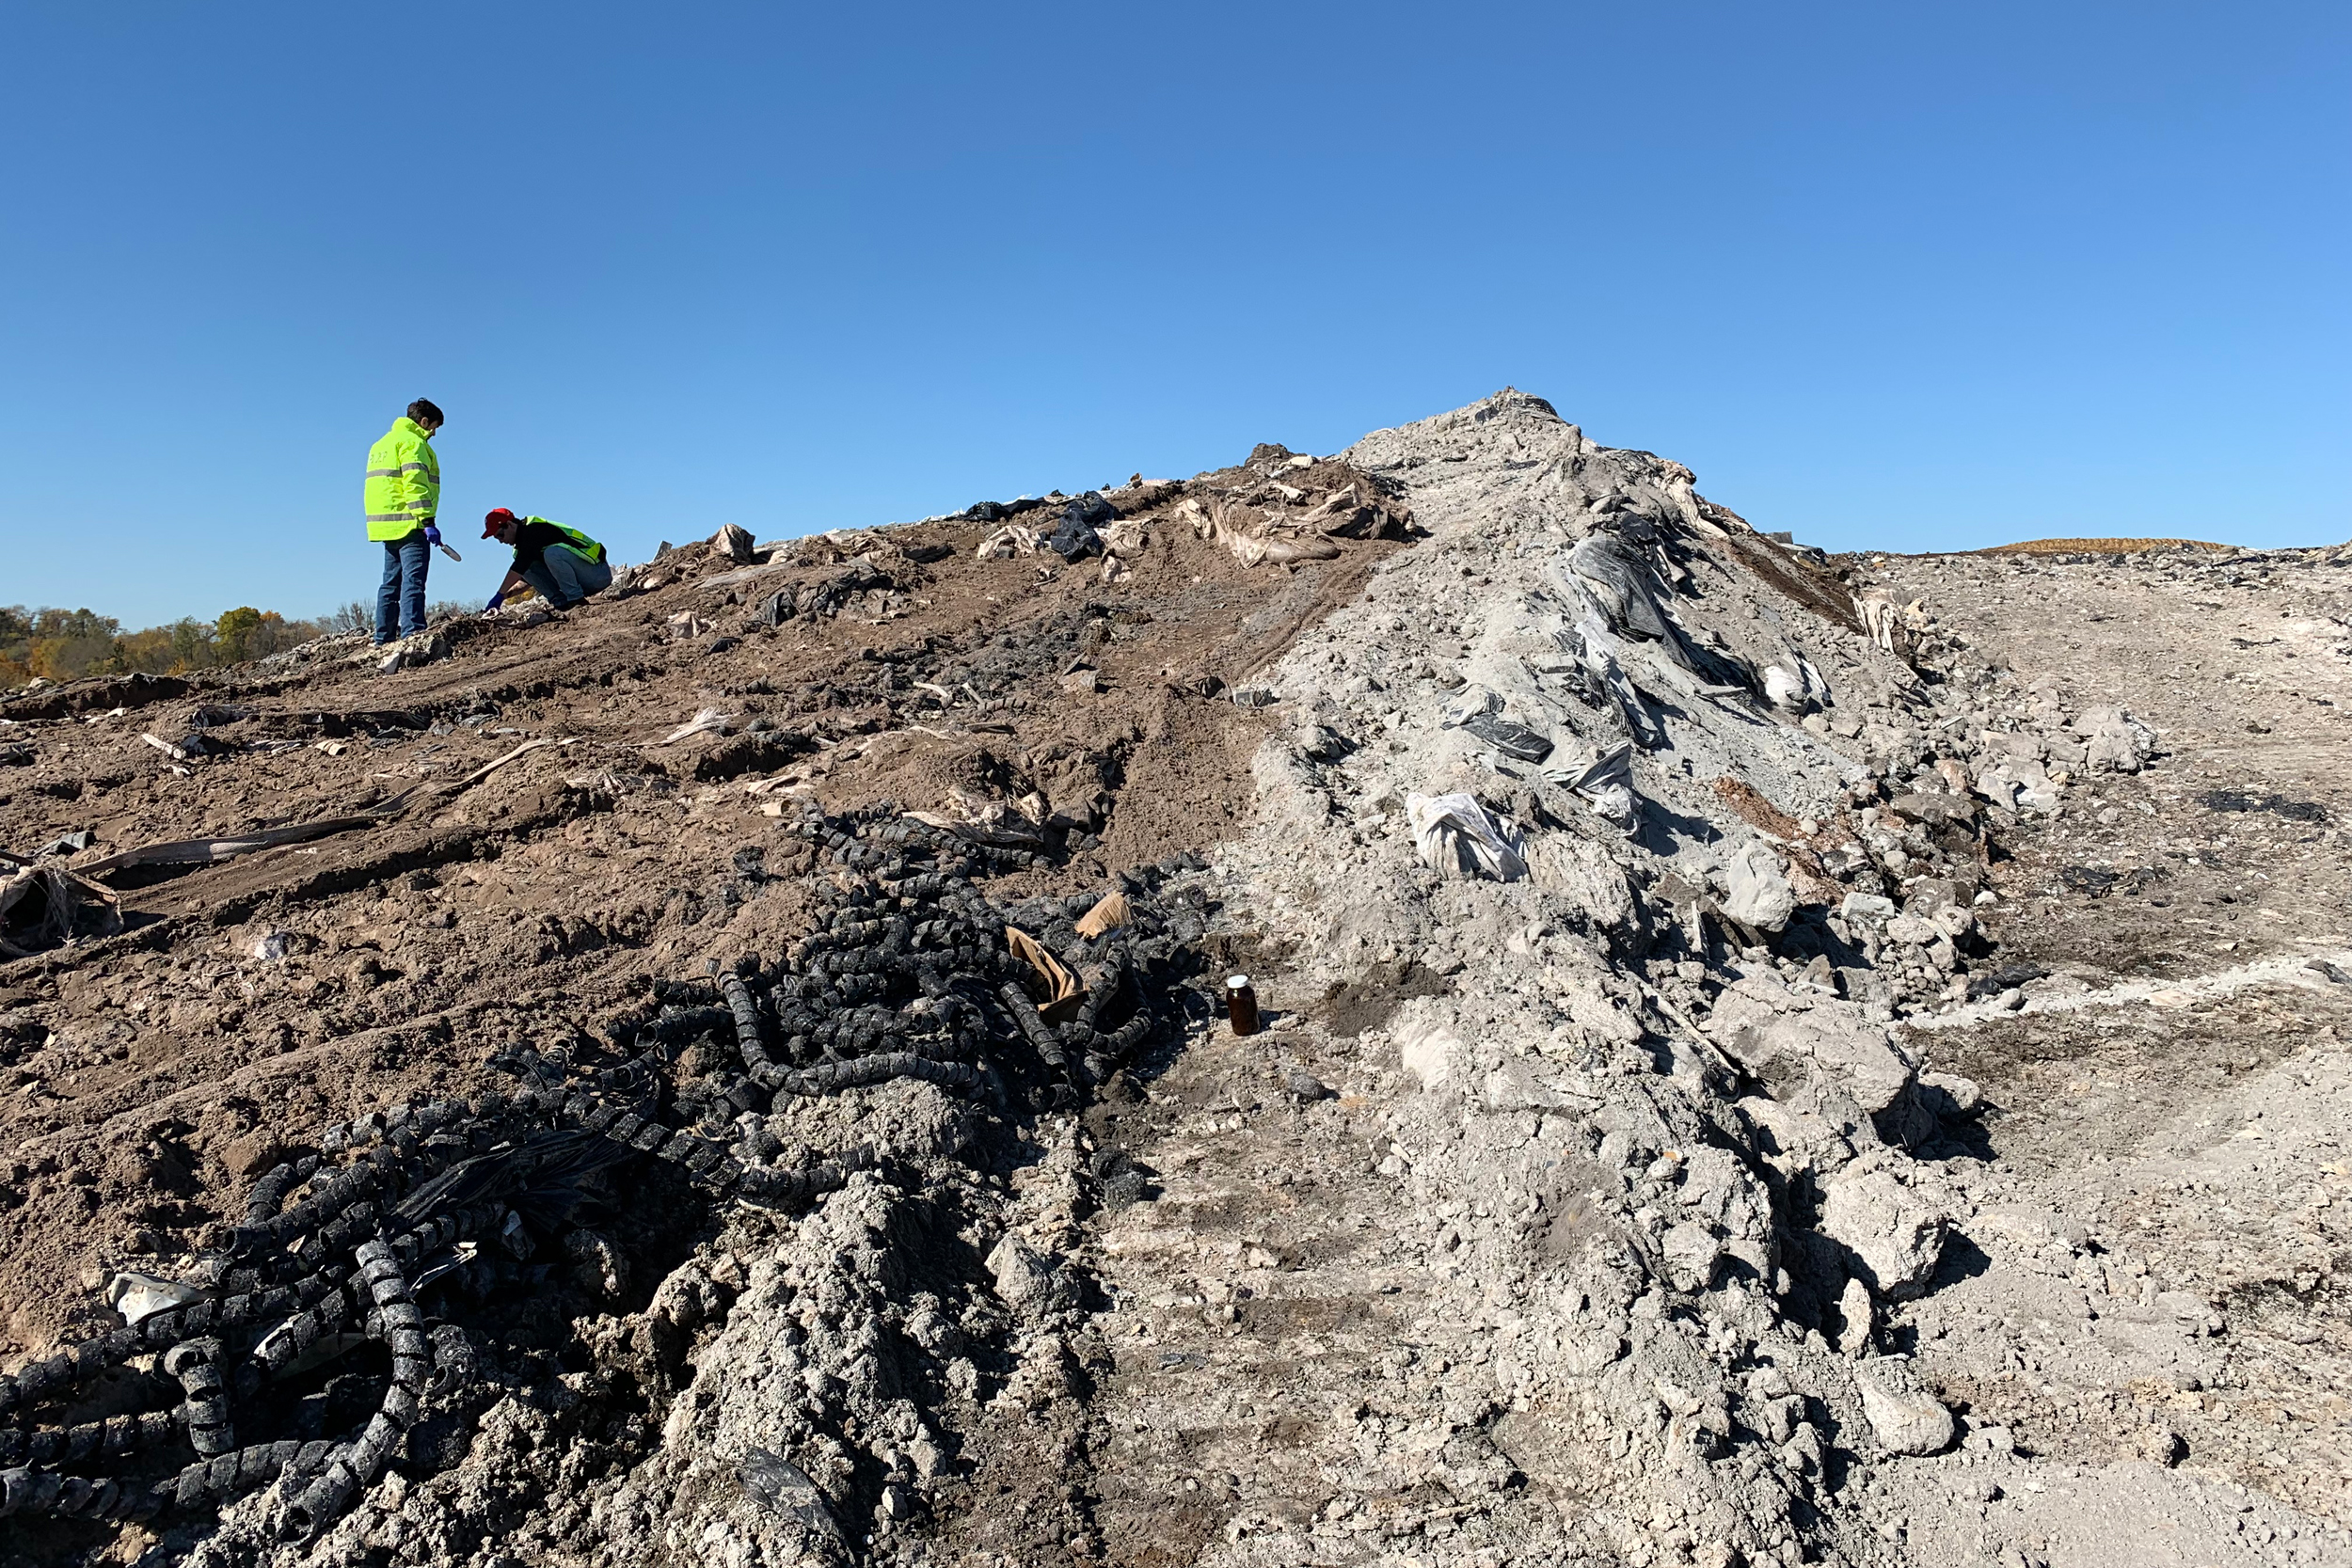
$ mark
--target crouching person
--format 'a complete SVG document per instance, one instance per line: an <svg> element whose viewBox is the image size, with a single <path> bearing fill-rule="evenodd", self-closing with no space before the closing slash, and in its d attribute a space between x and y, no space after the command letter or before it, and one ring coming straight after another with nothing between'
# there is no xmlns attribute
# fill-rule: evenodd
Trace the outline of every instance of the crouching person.
<svg viewBox="0 0 2352 1568"><path fill-rule="evenodd" d="M554 610L565 610L612 584L612 576L604 546L581 531L535 516L517 517L510 509L499 508L486 513L484 538L495 538L513 548L513 562L507 576L486 608L494 611L519 588L528 585Z"/></svg>

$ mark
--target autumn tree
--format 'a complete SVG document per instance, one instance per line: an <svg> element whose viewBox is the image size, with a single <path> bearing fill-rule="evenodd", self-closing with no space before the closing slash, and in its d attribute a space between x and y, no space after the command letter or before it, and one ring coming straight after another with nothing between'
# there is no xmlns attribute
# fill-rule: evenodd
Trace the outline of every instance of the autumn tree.
<svg viewBox="0 0 2352 1568"><path fill-rule="evenodd" d="M248 647L254 633L262 625L264 618L260 610L248 606L224 611L217 619L214 630L214 648L221 663L239 663L255 655Z"/></svg>

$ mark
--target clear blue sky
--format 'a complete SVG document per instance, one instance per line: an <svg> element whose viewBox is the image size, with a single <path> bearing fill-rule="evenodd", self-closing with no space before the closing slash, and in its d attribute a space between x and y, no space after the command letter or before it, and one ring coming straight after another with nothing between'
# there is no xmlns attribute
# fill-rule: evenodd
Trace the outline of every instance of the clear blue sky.
<svg viewBox="0 0 2352 1568"><path fill-rule="evenodd" d="M2334 4L1184 6L44 5L8 8L0 129L0 603L87 605L135 626L249 603L299 615L372 594L380 558L358 520L363 451L412 396L443 405L444 510L466 565L435 562L435 597L486 597L501 553L463 521L501 503L589 529L628 560L735 520L765 535L914 517L993 497L1220 465L1263 439L1318 451L1512 385L1545 395L1597 440L1671 454L1752 521L1829 546L1955 547L2048 534L2184 534L2251 543L2338 542L2350 533L2352 7Z"/></svg>

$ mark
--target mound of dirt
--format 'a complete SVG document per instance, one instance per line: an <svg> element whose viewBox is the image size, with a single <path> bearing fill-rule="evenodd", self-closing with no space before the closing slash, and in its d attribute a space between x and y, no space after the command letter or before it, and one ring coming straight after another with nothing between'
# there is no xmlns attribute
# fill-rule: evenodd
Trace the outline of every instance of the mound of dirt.
<svg viewBox="0 0 2352 1568"><path fill-rule="evenodd" d="M1665 458L1597 445L1540 400L1510 391L1319 459L1263 445L1231 469L763 547L738 537L665 552L569 614L462 619L401 656L329 641L182 687L67 689L1 705L0 840L50 892L1 933L0 1053L8 1067L0 1546L21 1561L960 1563L2345 1562L2345 1141L2352 1130L2341 784L2350 567L2336 553L2108 549L1838 561L1756 532ZM1265 1028L1234 1036L1220 992L1246 973Z"/></svg>
<svg viewBox="0 0 2352 1568"><path fill-rule="evenodd" d="M1989 547L1977 553L1987 555L2129 555L2159 550L2194 550L2216 554L2230 553L2232 546L2201 541L2173 538L2056 538L2022 542Z"/></svg>

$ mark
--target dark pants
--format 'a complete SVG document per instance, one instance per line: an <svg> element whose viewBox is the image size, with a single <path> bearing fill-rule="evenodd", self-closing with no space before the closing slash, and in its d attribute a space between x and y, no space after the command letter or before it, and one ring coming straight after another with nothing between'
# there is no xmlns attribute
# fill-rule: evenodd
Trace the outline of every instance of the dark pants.
<svg viewBox="0 0 2352 1568"><path fill-rule="evenodd" d="M377 602L373 641L379 645L423 631L426 624L426 580L431 550L421 529L400 539L384 541L385 563Z"/></svg>
<svg viewBox="0 0 2352 1568"><path fill-rule="evenodd" d="M612 583L612 571L608 563L592 562L564 546L548 545L540 562L519 570L518 575L553 608L564 609L607 587Z"/></svg>

